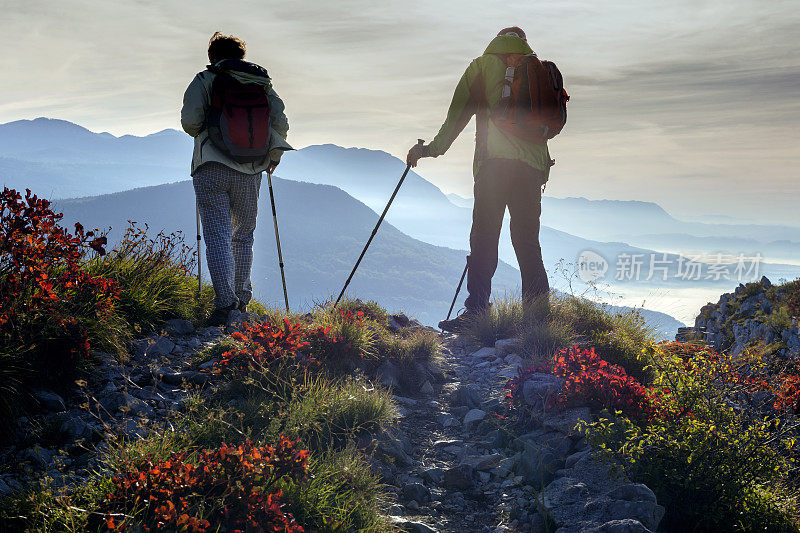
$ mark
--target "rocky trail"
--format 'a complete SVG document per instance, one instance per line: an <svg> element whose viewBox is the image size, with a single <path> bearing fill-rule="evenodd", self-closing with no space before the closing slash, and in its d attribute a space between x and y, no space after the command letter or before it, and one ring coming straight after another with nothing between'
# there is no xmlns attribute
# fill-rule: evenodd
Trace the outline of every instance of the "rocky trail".
<svg viewBox="0 0 800 533"><path fill-rule="evenodd" d="M443 337L445 373L444 382L435 387L424 383L419 398L396 397L401 415L397 431L380 448L392 460L377 463L386 482L396 490L398 502L389 510L392 520L409 531L512 532L594 532L627 533L656 531L664 512L649 488L609 474L608 467L595 460L589 447L573 429L579 420L591 420L591 414L586 407L548 414L542 409L545 399L561 386L560 379L544 374L534 374L524 387L526 402L535 410L541 410L536 423L523 434L516 434L502 418L505 382L516 375L522 359L514 353L515 339L499 340L495 347L480 347L461 337L449 335ZM392 382L393 376L381 376L385 381Z"/></svg>

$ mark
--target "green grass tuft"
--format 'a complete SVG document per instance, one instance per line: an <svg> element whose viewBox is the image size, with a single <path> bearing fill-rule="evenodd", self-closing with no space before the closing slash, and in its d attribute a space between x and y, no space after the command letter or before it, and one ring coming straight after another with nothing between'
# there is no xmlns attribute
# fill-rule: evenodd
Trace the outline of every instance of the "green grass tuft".
<svg viewBox="0 0 800 533"><path fill-rule="evenodd" d="M381 533L398 531L388 521L385 514L389 504L385 496L385 488L371 471L362 454L352 447L348 447L342 450L330 452L313 458L308 467L314 478L305 484L298 486L293 485L282 487L289 503L286 507L298 520L310 529L325 533L331 533L345 531L357 531Z"/></svg>

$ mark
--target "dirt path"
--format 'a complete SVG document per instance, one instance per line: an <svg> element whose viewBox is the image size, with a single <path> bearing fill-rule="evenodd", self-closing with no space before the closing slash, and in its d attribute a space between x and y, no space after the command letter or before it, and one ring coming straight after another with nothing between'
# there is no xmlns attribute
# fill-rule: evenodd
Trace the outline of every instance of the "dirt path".
<svg viewBox="0 0 800 533"><path fill-rule="evenodd" d="M505 382L516 370L491 349L478 351L479 347L455 336L445 336L444 341L446 381L431 394L415 399L396 397L402 413L397 439L410 460L396 460L397 470L392 473L391 484L397 488L399 504L390 510L396 521L413 531L529 531L531 527L527 515L523 524L515 510L520 502L528 503L532 498L532 489L523 487L522 480L510 472L510 457L494 414L500 411ZM508 358L513 364L516 355Z"/></svg>

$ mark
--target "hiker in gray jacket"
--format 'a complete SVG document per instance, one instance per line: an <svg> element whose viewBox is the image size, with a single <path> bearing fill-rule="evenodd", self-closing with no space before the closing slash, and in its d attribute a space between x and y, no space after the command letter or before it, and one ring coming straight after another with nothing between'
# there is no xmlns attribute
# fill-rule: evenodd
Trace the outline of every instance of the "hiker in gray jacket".
<svg viewBox="0 0 800 533"><path fill-rule="evenodd" d="M266 70L256 64L245 61L246 45L240 39L217 32L211 38L208 49L209 67L195 76L184 94L181 121L184 131L195 138L191 172L205 238L208 268L215 292L215 310L207 322L212 325L225 325L231 310L238 309L243 311L252 297L250 274L253 255L253 235L256 225L258 199L262 171L272 173L279 162L284 151L293 149L286 141L289 126L284 111L284 104L275 91Z"/></svg>

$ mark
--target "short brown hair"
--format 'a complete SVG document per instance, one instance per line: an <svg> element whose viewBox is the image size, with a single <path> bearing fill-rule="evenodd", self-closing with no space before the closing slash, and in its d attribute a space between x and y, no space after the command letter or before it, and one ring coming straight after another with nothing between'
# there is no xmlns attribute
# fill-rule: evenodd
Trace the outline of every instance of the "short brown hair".
<svg viewBox="0 0 800 533"><path fill-rule="evenodd" d="M210 38L208 49L209 61L213 64L226 59L244 59L246 52L246 46L244 41L232 35L224 35L218 31Z"/></svg>

